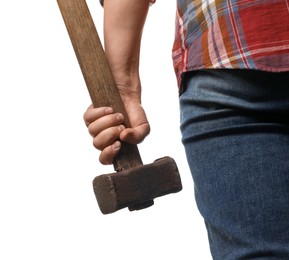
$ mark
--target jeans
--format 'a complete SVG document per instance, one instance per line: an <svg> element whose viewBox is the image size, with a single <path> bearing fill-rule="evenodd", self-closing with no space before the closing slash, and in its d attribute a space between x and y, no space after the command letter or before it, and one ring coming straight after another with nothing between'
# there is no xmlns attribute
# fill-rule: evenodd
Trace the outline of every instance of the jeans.
<svg viewBox="0 0 289 260"><path fill-rule="evenodd" d="M183 82L184 90L180 96L181 127L182 139L185 149L188 163L193 177L195 197L198 208L204 219L208 234L211 253L214 259L218 260L253 259L289 259L289 73L275 73L246 70L202 70L185 74Z"/></svg>

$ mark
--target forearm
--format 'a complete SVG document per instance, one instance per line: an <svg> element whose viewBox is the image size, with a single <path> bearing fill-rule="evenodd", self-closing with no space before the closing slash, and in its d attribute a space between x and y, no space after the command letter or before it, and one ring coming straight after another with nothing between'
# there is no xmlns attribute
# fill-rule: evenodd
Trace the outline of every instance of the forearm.
<svg viewBox="0 0 289 260"><path fill-rule="evenodd" d="M123 142L133 144L139 144L150 133L150 127L145 112L141 104L141 86L139 76L139 61L142 32L149 6L150 0L104 0L104 42L106 55L122 99L131 127L126 128L122 125L124 118L118 113L106 107L93 108L92 106L85 112L84 117L85 122L89 129L89 133L93 136L93 143L95 147L101 151L99 159L102 164L111 164L118 153Z"/></svg>
<svg viewBox="0 0 289 260"><path fill-rule="evenodd" d="M140 47L143 28L146 18L150 2L149 0L104 0L104 37L105 51L111 68L116 81L120 89L125 88L129 88L129 93L140 93L139 68Z"/></svg>

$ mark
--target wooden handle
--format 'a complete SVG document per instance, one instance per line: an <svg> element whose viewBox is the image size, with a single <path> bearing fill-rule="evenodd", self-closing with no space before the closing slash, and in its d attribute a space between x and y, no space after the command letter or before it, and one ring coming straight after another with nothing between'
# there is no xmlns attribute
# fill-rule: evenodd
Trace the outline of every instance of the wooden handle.
<svg viewBox="0 0 289 260"><path fill-rule="evenodd" d="M85 0L57 0L65 24L76 55L84 78L94 107L101 107L108 106L113 108L115 112L121 112L124 116L124 123L125 127L130 127L130 123L119 93L117 86L113 77L100 40L92 18ZM126 170L143 164L137 147L138 146L125 143L123 143L120 151L114 162L114 167L116 171Z"/></svg>

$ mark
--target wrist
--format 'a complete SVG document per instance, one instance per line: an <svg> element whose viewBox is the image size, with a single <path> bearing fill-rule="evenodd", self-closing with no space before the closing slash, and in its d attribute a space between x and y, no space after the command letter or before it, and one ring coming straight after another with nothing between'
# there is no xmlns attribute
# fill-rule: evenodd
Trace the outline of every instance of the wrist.
<svg viewBox="0 0 289 260"><path fill-rule="evenodd" d="M128 99L132 102L136 102L140 104L141 102L141 85L140 80L138 74L129 74L131 75L125 74L114 74L114 77L118 88L122 98L126 100L122 100L124 101L128 101Z"/></svg>

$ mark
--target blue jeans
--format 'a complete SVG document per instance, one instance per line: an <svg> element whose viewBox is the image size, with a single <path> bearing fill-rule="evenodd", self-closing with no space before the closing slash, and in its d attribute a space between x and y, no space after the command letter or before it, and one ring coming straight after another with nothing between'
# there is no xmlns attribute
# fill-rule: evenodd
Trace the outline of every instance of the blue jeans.
<svg viewBox="0 0 289 260"><path fill-rule="evenodd" d="M184 81L184 90L180 97L181 123L182 140L186 151L187 158L194 181L195 197L198 208L205 221L212 255L215 260L256 259L289 259L289 73L273 73L257 71L239 70L202 70L185 74Z"/></svg>

